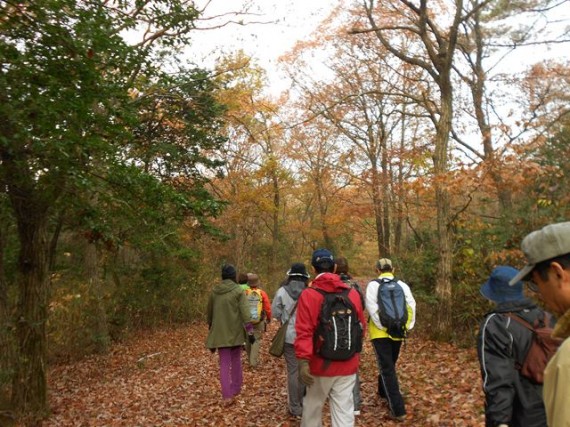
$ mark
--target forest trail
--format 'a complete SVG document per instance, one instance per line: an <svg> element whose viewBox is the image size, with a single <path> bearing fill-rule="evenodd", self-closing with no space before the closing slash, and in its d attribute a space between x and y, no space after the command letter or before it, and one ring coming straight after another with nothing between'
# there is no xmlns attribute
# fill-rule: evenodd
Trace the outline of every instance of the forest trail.
<svg viewBox="0 0 570 427"><path fill-rule="evenodd" d="M42 425L46 427L83 426L228 426L243 427L252 426L283 427L300 425L287 415L284 361L271 356L267 351L270 339L277 329L277 323L272 321L262 342L260 367L254 371L248 367L243 352L244 372L244 386L236 404L228 408L220 406L221 396L218 375L218 356L207 350L204 345L207 329L205 322L148 332L139 332L123 342L114 346L108 355L92 356L77 362L52 367L49 372L50 403L53 415ZM475 349L460 349L448 344L429 342L413 334L403 348L398 364L399 379L407 400L408 419L400 424L389 419L387 406L376 397L377 368L371 344L366 340L362 356L360 376L362 384L363 405L361 415L356 417L356 426L478 426L484 426L483 397ZM330 418L325 407L324 426L330 426Z"/></svg>

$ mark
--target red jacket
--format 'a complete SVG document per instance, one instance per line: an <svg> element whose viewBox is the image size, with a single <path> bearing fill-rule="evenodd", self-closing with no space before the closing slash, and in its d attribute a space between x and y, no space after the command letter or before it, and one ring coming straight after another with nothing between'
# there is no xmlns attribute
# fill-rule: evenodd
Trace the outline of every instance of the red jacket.
<svg viewBox="0 0 570 427"><path fill-rule="evenodd" d="M317 327L322 302L324 298L322 294L308 287L301 294L298 301L295 326L297 336L294 345L297 359L309 360L310 373L317 376L338 376L355 374L358 370L359 360L359 353L355 354L351 359L343 361L328 361L325 365L325 360L314 352L313 343L313 337ZM320 289L326 292L340 292L350 286L342 281L338 275L331 273L322 273L313 280L311 287ZM352 289L349 293L349 297L355 308L364 329L366 324L360 296L356 290Z"/></svg>

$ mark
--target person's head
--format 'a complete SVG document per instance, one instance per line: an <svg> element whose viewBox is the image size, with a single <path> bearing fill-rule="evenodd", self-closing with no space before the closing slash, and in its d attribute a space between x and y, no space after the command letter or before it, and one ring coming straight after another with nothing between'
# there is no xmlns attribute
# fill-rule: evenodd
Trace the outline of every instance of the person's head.
<svg viewBox="0 0 570 427"><path fill-rule="evenodd" d="M329 272L333 272L335 267L334 257L332 253L327 249L322 248L314 251L312 255L311 263L314 269L318 273Z"/></svg>
<svg viewBox="0 0 570 427"><path fill-rule="evenodd" d="M349 271L349 269L348 260L344 257L336 257L335 260L336 267L335 272L340 275L343 274L348 275Z"/></svg>
<svg viewBox="0 0 570 427"><path fill-rule="evenodd" d="M236 270L234 266L230 264L224 264L222 267L221 274L222 280L230 279L231 280L235 282L236 282L237 271Z"/></svg>
<svg viewBox="0 0 570 427"><path fill-rule="evenodd" d="M289 270L287 271L287 275L290 280L298 280L305 281L309 279L310 277L304 264L305 263L297 262L292 264Z"/></svg>
<svg viewBox="0 0 570 427"><path fill-rule="evenodd" d="M514 284L520 280L529 282L530 289L539 291L541 298L552 311L559 315L565 313L570 307L570 222L562 222L548 225L527 235L522 241L521 248L527 260L527 264L509 283Z"/></svg>
<svg viewBox="0 0 570 427"><path fill-rule="evenodd" d="M498 304L508 302L515 302L524 299L523 286L523 282L519 281L510 286L509 281L515 277L519 272L517 269L509 266L497 266L491 273L488 279L480 288L480 293L486 298Z"/></svg>
<svg viewBox="0 0 570 427"><path fill-rule="evenodd" d="M239 273L237 277L237 283L240 284L247 284L248 282L248 274L246 273Z"/></svg>
<svg viewBox="0 0 570 427"><path fill-rule="evenodd" d="M381 273L392 272L393 270L392 262L390 259L386 258L380 258L376 263L376 270Z"/></svg>
<svg viewBox="0 0 570 427"><path fill-rule="evenodd" d="M249 273L247 275L247 282L250 287L254 288L259 286L259 284L260 280L258 275L257 274Z"/></svg>

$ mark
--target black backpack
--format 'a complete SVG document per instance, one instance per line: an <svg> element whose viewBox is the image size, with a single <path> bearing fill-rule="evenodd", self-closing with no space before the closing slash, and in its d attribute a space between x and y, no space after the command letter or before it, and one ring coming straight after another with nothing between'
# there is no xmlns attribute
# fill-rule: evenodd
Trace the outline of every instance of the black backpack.
<svg viewBox="0 0 570 427"><path fill-rule="evenodd" d="M338 293L331 293L315 288L309 288L316 290L324 296L322 304L317 327L314 338L316 352L325 359L338 361L351 359L357 352L362 351L363 329L354 306L348 295L352 288L348 288Z"/></svg>
<svg viewBox="0 0 570 427"><path fill-rule="evenodd" d="M406 338L407 330L408 313L405 294L403 289L396 279L381 278L376 280L379 284L377 300L379 309L379 318L382 326L386 328L389 335L394 338Z"/></svg>

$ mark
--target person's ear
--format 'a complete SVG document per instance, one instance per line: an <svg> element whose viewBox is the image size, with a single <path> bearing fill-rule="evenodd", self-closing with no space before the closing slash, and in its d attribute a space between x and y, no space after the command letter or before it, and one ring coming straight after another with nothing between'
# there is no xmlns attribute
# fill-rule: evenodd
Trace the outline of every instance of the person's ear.
<svg viewBox="0 0 570 427"><path fill-rule="evenodd" d="M564 269L564 268L560 263L556 262L552 262L550 266L553 277L556 281L557 283L570 282L570 272Z"/></svg>
<svg viewBox="0 0 570 427"><path fill-rule="evenodd" d="M337 264L336 263L334 264L333 273L336 273L337 268Z"/></svg>

